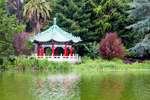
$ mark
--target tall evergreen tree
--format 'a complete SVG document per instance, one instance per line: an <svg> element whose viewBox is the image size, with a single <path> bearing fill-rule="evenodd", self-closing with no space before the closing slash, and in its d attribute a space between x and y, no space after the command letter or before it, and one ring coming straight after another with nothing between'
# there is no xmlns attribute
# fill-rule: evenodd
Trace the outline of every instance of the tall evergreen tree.
<svg viewBox="0 0 150 100"><path fill-rule="evenodd" d="M127 29L132 29L133 32L137 32L138 34L135 35L140 36L141 36L141 40L143 39L145 34L143 33L148 33L150 30L150 24L149 26L150 20L150 13L149 15L150 11L150 1L148 0L134 0L134 2L127 4L130 6L131 10L128 10L129 16L130 17L134 19L137 18L140 20L136 23L132 24L127 27Z"/></svg>
<svg viewBox="0 0 150 100"><path fill-rule="evenodd" d="M114 30L116 26L115 24L116 24L121 20L119 20L121 15L118 11L119 6L118 2L115 1L117 0L102 0L100 1L95 0L95 2L93 2L93 6L96 8L93 10L97 18L96 17L95 24L98 26L97 31L101 33L102 37L104 38L107 32L114 31ZM98 2L100 3L97 5L96 5ZM96 1L96 4L95 3Z"/></svg>
<svg viewBox="0 0 150 100"><path fill-rule="evenodd" d="M87 42L91 42L95 41L96 37L98 40L96 33L91 30L93 27L91 23L91 14L92 10L90 6L91 4L90 0L52 0L52 2L50 2L50 4L52 7L54 12L52 13L55 13L55 17L57 18L57 25L59 26L66 31L70 33L71 33L76 36L80 36L82 40L82 42L73 45L76 47L78 47L79 52L77 52L81 55L83 54L83 50L84 48L83 44L86 44ZM51 24L53 23L51 22L50 22Z"/></svg>

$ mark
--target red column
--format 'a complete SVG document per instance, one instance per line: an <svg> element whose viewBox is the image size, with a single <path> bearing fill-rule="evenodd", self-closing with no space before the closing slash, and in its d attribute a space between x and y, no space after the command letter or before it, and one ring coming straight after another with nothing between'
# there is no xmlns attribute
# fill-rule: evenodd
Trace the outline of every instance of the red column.
<svg viewBox="0 0 150 100"><path fill-rule="evenodd" d="M72 55L72 45L71 43L70 55L71 57Z"/></svg>
<svg viewBox="0 0 150 100"><path fill-rule="evenodd" d="M67 50L67 44L65 42L65 56L67 56L67 52L66 54Z"/></svg>
<svg viewBox="0 0 150 100"><path fill-rule="evenodd" d="M52 56L54 56L54 43L52 43Z"/></svg>
<svg viewBox="0 0 150 100"><path fill-rule="evenodd" d="M42 42L41 44L41 56L44 56L43 55L43 51ZM43 58L44 57L42 57L42 58Z"/></svg>
<svg viewBox="0 0 150 100"><path fill-rule="evenodd" d="M39 56L40 53L39 48L39 44L37 47L37 55Z"/></svg>

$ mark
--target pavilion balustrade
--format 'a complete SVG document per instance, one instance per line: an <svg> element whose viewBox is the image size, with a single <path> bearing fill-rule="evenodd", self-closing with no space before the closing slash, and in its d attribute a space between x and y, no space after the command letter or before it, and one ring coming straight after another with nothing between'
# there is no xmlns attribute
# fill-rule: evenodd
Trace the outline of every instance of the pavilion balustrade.
<svg viewBox="0 0 150 100"><path fill-rule="evenodd" d="M50 55L46 56L45 53L43 56L39 56L36 54L32 54L32 55L27 57L31 58L29 57L34 57L41 60L46 59L49 61L60 62L66 61L70 63L80 63L81 62L81 58L82 57L78 56L78 54L74 54L71 56L72 55L66 56L64 55L63 57L62 53L60 56L48 56Z"/></svg>

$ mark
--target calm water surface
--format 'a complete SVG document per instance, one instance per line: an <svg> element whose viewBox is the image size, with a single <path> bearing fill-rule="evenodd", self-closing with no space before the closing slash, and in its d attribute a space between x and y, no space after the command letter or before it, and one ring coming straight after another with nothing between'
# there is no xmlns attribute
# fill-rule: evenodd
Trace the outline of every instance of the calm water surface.
<svg viewBox="0 0 150 100"><path fill-rule="evenodd" d="M0 100L150 100L150 71L33 71L35 72L29 71L0 71Z"/></svg>

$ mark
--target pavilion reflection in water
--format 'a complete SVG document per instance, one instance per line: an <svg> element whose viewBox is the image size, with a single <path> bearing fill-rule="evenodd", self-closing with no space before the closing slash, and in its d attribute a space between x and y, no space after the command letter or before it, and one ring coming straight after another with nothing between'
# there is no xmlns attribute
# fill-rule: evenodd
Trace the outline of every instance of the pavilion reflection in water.
<svg viewBox="0 0 150 100"><path fill-rule="evenodd" d="M73 99L76 100L80 100L80 96L78 95L80 95L79 86L77 86L81 79L81 75L80 74L76 74L72 73L74 74L60 75L61 74L55 75L51 75L45 78L46 77L41 77L34 80L35 82L34 88L32 88L32 92L33 91L36 93L33 95L36 95L38 99L43 100L69 100Z"/></svg>

